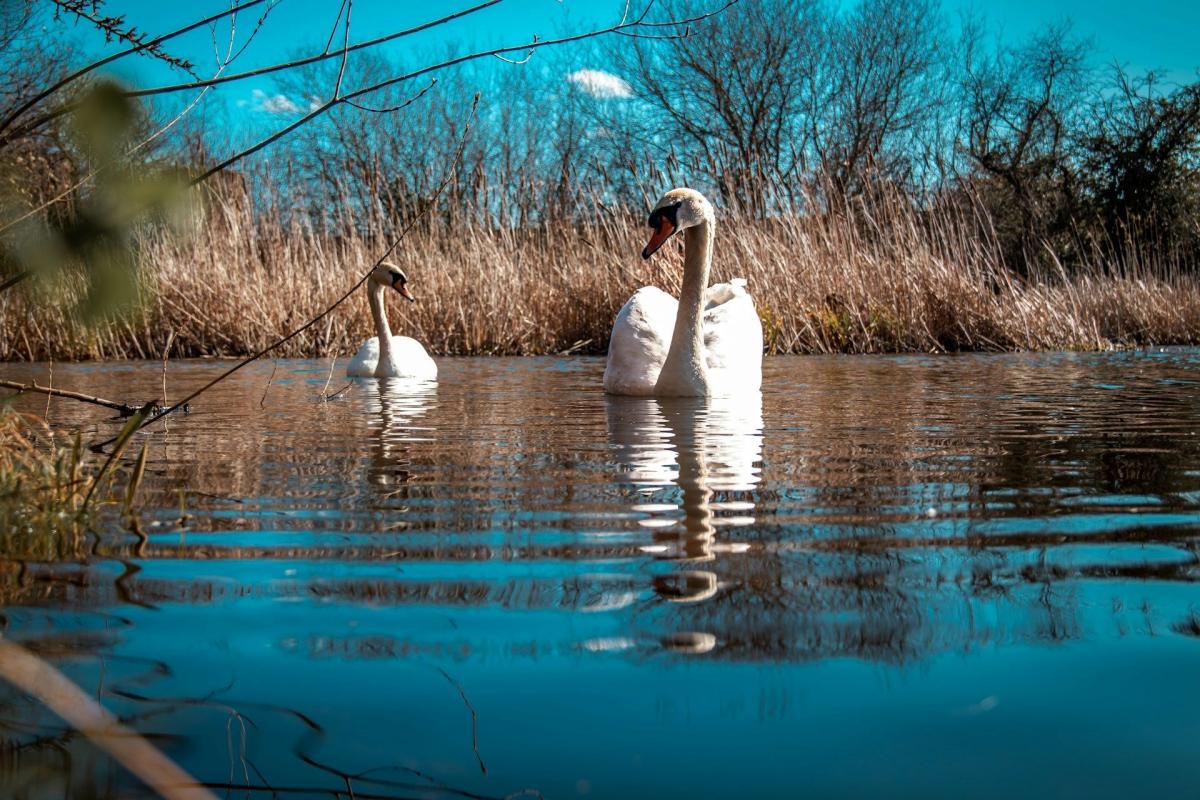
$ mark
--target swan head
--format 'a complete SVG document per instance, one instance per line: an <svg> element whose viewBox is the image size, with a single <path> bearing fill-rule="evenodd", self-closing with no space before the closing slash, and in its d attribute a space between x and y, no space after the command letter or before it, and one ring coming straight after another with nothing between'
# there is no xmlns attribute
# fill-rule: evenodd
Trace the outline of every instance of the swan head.
<svg viewBox="0 0 1200 800"><path fill-rule="evenodd" d="M648 224L654 231L649 242L643 250L642 255L644 259L649 259L674 233L687 228L714 222L715 214L711 203L698 191L688 188L677 188L669 191L661 197L649 216Z"/></svg>
<svg viewBox="0 0 1200 800"><path fill-rule="evenodd" d="M394 289L411 302L416 300L407 287L408 280L404 272L395 265L389 262L382 262L372 270L370 280L377 284Z"/></svg>

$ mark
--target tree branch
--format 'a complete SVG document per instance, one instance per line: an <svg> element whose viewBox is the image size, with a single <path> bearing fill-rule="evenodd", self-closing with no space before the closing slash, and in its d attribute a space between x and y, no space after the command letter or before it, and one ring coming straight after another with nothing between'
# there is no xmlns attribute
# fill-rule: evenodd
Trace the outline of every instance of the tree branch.
<svg viewBox="0 0 1200 800"><path fill-rule="evenodd" d="M121 416L130 416L142 407L71 391L42 386L32 381L25 383L0 379L0 387L15 390L18 394L32 392L79 401L108 408L119 412Z"/></svg>
<svg viewBox="0 0 1200 800"><path fill-rule="evenodd" d="M0 132L4 131L18 118L27 111L81 77L124 56L136 53L149 48L155 47L164 42L216 21L250 7L260 4L267 0L247 0L241 4L205 18L176 30L97 60L66 76L45 90L37 94L8 115L0 124Z"/></svg>

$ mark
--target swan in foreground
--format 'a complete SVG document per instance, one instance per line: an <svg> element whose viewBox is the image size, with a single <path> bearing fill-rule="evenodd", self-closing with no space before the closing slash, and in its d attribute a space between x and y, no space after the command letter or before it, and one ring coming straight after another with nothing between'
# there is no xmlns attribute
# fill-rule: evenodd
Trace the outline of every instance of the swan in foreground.
<svg viewBox="0 0 1200 800"><path fill-rule="evenodd" d="M708 288L715 220L713 208L704 196L692 189L677 188L663 195L650 215L649 226L655 230L641 255L648 260L676 231L685 230L684 270L679 302L656 287L641 287L617 314L611 336L603 386L608 394L668 397L724 396L760 390L763 329L743 278Z"/></svg>
<svg viewBox="0 0 1200 800"><path fill-rule="evenodd" d="M407 277L399 268L389 262L382 262L372 272L366 285L376 336L365 341L347 367L347 375L351 377L394 377L424 380L436 380L437 366L422 345L412 338L392 335L386 316L384 295L389 286L411 302L416 300L407 287Z"/></svg>

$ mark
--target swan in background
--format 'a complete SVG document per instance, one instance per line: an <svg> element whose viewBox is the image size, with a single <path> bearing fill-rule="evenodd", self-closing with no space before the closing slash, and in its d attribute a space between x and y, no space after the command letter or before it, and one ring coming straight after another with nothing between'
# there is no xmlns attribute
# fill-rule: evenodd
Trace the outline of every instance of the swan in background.
<svg viewBox="0 0 1200 800"><path fill-rule="evenodd" d="M713 208L704 196L693 189L677 188L663 195L650 215L649 226L655 230L641 255L648 260L676 231L685 230L684 270L679 302L656 287L641 287L617 314L611 336L603 386L608 394L665 397L723 396L758 391L761 385L762 327L743 278L708 288L715 220Z"/></svg>
<svg viewBox="0 0 1200 800"><path fill-rule="evenodd" d="M437 366L420 343L410 337L392 336L386 314L384 297L387 287L394 289L410 302L416 300L407 287L407 277L397 266L384 261L372 271L366 285L376 336L365 341L347 367L347 375L351 377L396 377L423 380L437 380Z"/></svg>

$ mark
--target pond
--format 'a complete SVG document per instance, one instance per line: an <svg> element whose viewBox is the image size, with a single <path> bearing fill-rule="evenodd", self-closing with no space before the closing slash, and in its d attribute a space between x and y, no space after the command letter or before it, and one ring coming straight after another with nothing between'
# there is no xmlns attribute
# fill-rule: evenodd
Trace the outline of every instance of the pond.
<svg viewBox="0 0 1200 800"><path fill-rule="evenodd" d="M24 562L21 595L4 610L4 635L42 654L192 773L229 796L355 797L951 797L1192 795L1200 778L1200 350L1119 353L767 358L763 394L733 403L610 398L600 392L602 358L444 359L436 387L363 379L334 401L323 401L327 360L255 364L144 434L152 448L139 537L115 527L96 539L83 563ZM137 782L17 692L0 691L0 795L32 798L138 796ZM54 365L54 384L133 401L162 396L160 363ZM54 400L50 419L100 439L116 433L106 413ZM201 360L169 364L166 393L175 400L226 366ZM46 378L46 365L10 365L9 376ZM21 399L22 407L45 411L45 398Z"/></svg>

